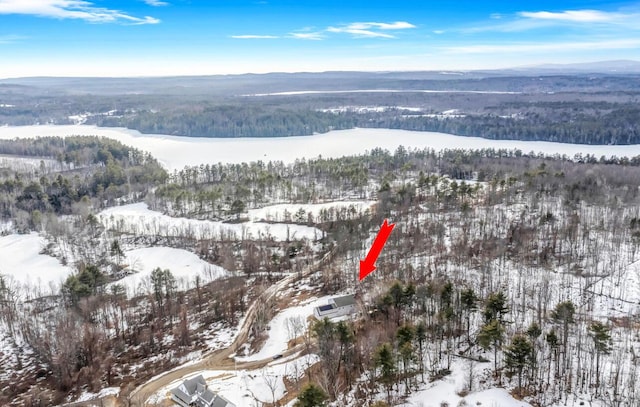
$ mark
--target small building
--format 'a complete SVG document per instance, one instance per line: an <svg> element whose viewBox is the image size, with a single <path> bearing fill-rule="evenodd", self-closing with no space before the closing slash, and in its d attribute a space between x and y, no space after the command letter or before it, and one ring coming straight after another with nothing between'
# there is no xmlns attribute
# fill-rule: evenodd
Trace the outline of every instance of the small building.
<svg viewBox="0 0 640 407"><path fill-rule="evenodd" d="M333 318L352 314L357 311L355 298L352 294L346 296L331 298L326 305L322 305L314 308L314 316L319 319L324 318Z"/></svg>
<svg viewBox="0 0 640 407"><path fill-rule="evenodd" d="M235 405L223 397L213 392L207 388L206 382L201 374L196 377L186 380L179 386L171 390L172 400L177 404L183 407L235 407Z"/></svg>

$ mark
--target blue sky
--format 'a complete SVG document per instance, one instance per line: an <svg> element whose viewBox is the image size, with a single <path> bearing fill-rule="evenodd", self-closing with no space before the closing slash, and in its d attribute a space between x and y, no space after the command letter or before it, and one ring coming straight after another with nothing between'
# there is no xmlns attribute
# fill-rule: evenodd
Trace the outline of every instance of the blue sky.
<svg viewBox="0 0 640 407"><path fill-rule="evenodd" d="M547 63L566 63L616 59L640 59L640 2L622 2L543 0L528 4L514 1L428 1L391 1L215 0L209 1L187 0L0 0L0 78L23 76L141 76L346 70L460 70L507 67Z"/></svg>

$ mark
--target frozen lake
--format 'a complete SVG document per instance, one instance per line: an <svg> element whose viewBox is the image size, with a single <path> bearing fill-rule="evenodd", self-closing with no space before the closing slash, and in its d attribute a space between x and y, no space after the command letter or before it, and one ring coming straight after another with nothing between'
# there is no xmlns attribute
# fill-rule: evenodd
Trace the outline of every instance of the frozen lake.
<svg viewBox="0 0 640 407"><path fill-rule="evenodd" d="M0 139L29 138L41 136L95 135L116 139L123 143L149 152L170 170L181 169L187 165L196 165L210 163L236 163L263 160L279 160L289 163L298 158L333 157L360 154L377 147L393 151L400 145L410 148L432 148L438 150L456 148L474 149L489 148L519 149L526 153L533 152L542 152L548 154L565 154L572 157L577 153L609 156L628 157L640 155L640 145L611 146L607 145L603 146L527 141L494 140L472 137L464 137L441 133L383 129L358 129L334 131L320 135L274 138L196 138L176 136L145 134L122 128L102 128L84 125L43 125L37 126L0 127Z"/></svg>

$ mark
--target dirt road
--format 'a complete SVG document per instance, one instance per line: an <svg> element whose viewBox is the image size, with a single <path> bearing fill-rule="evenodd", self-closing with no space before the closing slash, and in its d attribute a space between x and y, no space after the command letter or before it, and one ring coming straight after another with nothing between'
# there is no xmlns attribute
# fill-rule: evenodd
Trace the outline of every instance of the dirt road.
<svg viewBox="0 0 640 407"><path fill-rule="evenodd" d="M182 367L156 377L132 391L128 398L130 406L139 407L150 405L145 403L150 397L164 387L185 376L203 370L258 369L271 362L271 358L259 361L236 363L230 356L235 353L237 349L247 341L250 328L255 319L258 306L269 301L278 293L282 291L299 278L303 278L321 269L326 263L332 259L333 253L329 252L321 259L305 268L302 272L290 275L268 288L252 303L247 311L245 318L233 342L228 348L217 350L205 356L197 363ZM302 350L303 346L299 345L282 354L287 356ZM100 405L100 400L94 400L87 405ZM73 404L78 407L81 404Z"/></svg>

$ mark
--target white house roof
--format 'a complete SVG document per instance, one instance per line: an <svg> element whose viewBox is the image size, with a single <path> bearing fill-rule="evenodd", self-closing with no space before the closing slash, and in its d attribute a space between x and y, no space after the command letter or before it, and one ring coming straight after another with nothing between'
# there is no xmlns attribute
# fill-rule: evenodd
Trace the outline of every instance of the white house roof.
<svg viewBox="0 0 640 407"><path fill-rule="evenodd" d="M355 305L355 300L354 295L350 294L345 296L333 298L333 302L335 303L337 307L344 307L348 306Z"/></svg>

